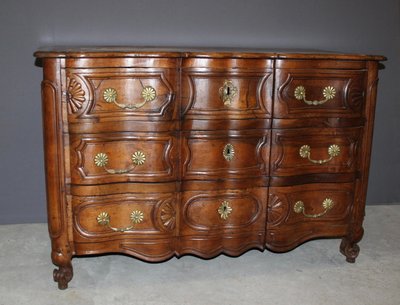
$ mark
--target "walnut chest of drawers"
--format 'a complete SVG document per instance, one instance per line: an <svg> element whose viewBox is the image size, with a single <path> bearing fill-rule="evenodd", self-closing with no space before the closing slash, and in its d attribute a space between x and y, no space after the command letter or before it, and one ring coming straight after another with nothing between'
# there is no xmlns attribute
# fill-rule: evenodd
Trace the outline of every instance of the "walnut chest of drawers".
<svg viewBox="0 0 400 305"><path fill-rule="evenodd" d="M385 57L358 55L214 51L97 48L91 49L60 49L39 51L35 53L44 72L42 90L48 217L49 231L52 243L52 262L60 268L54 271L54 279L63 290L72 278L72 256L106 253L125 253L147 261L155 262L186 254L207 258L223 253L236 256L252 248L287 251L308 240L321 237L342 237L340 250L349 262L354 262L359 252L357 244L363 236L363 222L371 146L379 62Z"/></svg>

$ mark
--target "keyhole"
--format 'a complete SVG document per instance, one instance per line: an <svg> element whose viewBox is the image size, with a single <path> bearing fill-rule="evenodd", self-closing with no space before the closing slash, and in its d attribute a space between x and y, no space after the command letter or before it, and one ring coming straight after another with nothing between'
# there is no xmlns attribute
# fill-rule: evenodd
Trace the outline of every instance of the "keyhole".
<svg viewBox="0 0 400 305"><path fill-rule="evenodd" d="M229 97L230 93L230 88L228 85L226 92L226 93Z"/></svg>
<svg viewBox="0 0 400 305"><path fill-rule="evenodd" d="M231 155L231 150L229 146L227 149L227 155Z"/></svg>

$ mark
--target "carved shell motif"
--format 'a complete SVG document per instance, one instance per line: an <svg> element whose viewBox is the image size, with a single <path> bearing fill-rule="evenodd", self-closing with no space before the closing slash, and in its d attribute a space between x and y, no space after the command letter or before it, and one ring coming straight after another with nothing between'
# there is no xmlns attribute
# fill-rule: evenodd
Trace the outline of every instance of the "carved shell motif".
<svg viewBox="0 0 400 305"><path fill-rule="evenodd" d="M275 226L280 224L286 217L289 211L289 208L286 202L286 201L281 200L277 195L273 194L271 194L270 199L268 203L268 225L271 226Z"/></svg>
<svg viewBox="0 0 400 305"><path fill-rule="evenodd" d="M167 202L161 206L160 218L162 223L165 228L169 230L173 230L175 228L176 218L176 213L174 208L171 202Z"/></svg>
<svg viewBox="0 0 400 305"><path fill-rule="evenodd" d="M81 86L81 84L77 82L74 78L73 78L69 80L69 83L66 95L69 111L70 113L74 113L78 111L78 110L82 108L82 105L85 101L85 93Z"/></svg>

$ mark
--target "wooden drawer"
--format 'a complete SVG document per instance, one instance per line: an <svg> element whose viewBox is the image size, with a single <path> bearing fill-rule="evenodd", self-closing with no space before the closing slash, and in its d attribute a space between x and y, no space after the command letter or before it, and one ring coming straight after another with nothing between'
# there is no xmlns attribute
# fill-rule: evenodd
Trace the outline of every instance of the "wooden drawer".
<svg viewBox="0 0 400 305"><path fill-rule="evenodd" d="M160 194L142 193L138 194L86 197L72 197L73 213L73 233L75 245L75 251L77 255L96 254L111 252L122 252L149 261L160 261L171 257L175 254L176 217L177 198L175 194Z"/></svg>
<svg viewBox="0 0 400 305"><path fill-rule="evenodd" d="M267 157L269 154L269 131L265 130L239 131L193 132L183 133L182 143L183 179L230 179L259 176L268 174L268 161Z"/></svg>
<svg viewBox="0 0 400 305"><path fill-rule="evenodd" d="M291 68L290 61L286 64L286 68L278 68L276 71L276 79L274 111L274 118L289 118L296 119L316 117L329 117L358 118L364 116L364 110L365 102L367 73L363 70L319 69L308 69L306 60L303 64L297 64L295 68ZM276 65L279 67L279 60Z"/></svg>
<svg viewBox="0 0 400 305"><path fill-rule="evenodd" d="M211 257L222 253L226 253L230 255L238 255L251 248L257 248L261 249L264 247L265 225L265 211L267 188L253 188L255 189L237 190L222 190L220 191L210 190L206 192L184 192L182 196L182 206L180 226L180 237L178 250L180 254L193 253L202 257Z"/></svg>
<svg viewBox="0 0 400 305"><path fill-rule="evenodd" d="M354 183L341 184L321 183L319 184L313 184L282 187L270 187L269 191L267 219L267 232L266 243L268 248L277 251L286 251L295 247L304 241L318 237L337 237L345 235L347 231L349 216L352 208L354 193Z"/></svg>
<svg viewBox="0 0 400 305"><path fill-rule="evenodd" d="M339 173L354 173L357 169L357 162L360 149L363 128L334 129L320 129L316 128L292 129L278 129L272 131L271 168L271 176L289 176L304 175L326 173L330 174Z"/></svg>
<svg viewBox="0 0 400 305"><path fill-rule="evenodd" d="M213 234L219 234L234 233L257 230L263 231L263 226L265 223L265 207L267 188L253 188L255 189L237 190L222 190L218 191L212 190L201 192L189 191L182 194L182 206L180 235Z"/></svg>
<svg viewBox="0 0 400 305"><path fill-rule="evenodd" d="M122 182L163 182L176 180L178 171L178 167L177 162L178 158L177 143L176 137L172 134L166 134L118 133L113 134L95 134L71 135L71 154L70 158L71 170L71 182L74 184L96 184Z"/></svg>
<svg viewBox="0 0 400 305"><path fill-rule="evenodd" d="M177 198L175 194L166 193L162 194L152 193L83 197L72 196L74 231L74 239L78 242L82 242L94 239L98 240L107 239L121 239L134 236L146 235L151 236L174 236L176 228L176 212Z"/></svg>
<svg viewBox="0 0 400 305"><path fill-rule="evenodd" d="M107 124L111 130L134 128L133 123L139 121L163 122L178 119L178 106L175 100L178 76L177 69L145 68L98 68L96 69L66 69L65 97L68 108L68 122L73 123L92 123L92 130L96 130L97 124L102 123ZM72 126L72 130L78 127ZM87 129L91 126L84 126Z"/></svg>
<svg viewBox="0 0 400 305"><path fill-rule="evenodd" d="M229 119L270 118L272 105L272 62L268 60L236 59L185 59L183 63L182 104L182 114L185 119L211 119L226 120L228 116Z"/></svg>

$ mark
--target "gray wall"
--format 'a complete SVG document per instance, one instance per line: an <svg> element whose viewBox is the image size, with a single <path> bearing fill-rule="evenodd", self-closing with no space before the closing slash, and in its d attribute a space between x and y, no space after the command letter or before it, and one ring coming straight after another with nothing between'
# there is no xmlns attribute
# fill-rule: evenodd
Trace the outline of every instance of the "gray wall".
<svg viewBox="0 0 400 305"><path fill-rule="evenodd" d="M42 144L40 93L41 70L35 66L32 54L38 47L52 45L142 45L165 46L208 46L323 49L341 52L354 52L386 55L389 59L385 64L386 68L381 71L372 162L369 187L368 204L375 204L400 202L400 142L399 138L400 122L398 118L400 113L400 6L398 0L349 0L337 1L259 0L231 1L205 0L201 1L181 0L165 1L140 0L108 1L47 0L43 1L1 0L0 5L0 154L0 223L42 222L46 220Z"/></svg>

